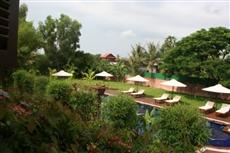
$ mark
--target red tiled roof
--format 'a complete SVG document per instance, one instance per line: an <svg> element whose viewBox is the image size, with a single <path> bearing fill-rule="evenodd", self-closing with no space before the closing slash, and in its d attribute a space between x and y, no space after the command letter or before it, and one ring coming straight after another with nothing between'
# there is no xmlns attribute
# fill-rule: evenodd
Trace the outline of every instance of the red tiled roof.
<svg viewBox="0 0 230 153"><path fill-rule="evenodd" d="M117 58L111 53L104 53L100 55L101 58L105 58L109 56L114 56L112 57Z"/></svg>

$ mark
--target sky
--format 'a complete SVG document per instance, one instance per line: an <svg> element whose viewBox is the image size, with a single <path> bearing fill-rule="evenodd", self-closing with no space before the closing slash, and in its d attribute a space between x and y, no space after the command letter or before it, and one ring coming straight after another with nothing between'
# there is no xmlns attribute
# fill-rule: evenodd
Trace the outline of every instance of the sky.
<svg viewBox="0 0 230 153"><path fill-rule="evenodd" d="M174 35L178 40L202 28L206 28L222 26L230 29L230 0L99 0L101 1L95 0L20 0L20 3L24 3L28 5L28 20L33 21L35 26L37 26L39 21L44 21L48 15L50 15L55 18L59 18L60 14L65 14L78 21L82 24L80 42L80 49L94 54L107 53L107 52L126 57L130 54L133 45L138 43L145 45L149 42L153 42L161 44L168 35Z"/></svg>

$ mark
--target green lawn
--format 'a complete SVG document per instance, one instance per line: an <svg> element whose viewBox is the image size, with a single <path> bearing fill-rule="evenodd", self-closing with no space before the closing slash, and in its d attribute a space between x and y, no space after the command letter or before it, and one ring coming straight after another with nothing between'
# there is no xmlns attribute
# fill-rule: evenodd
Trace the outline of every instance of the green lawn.
<svg viewBox="0 0 230 153"><path fill-rule="evenodd" d="M83 80L75 80L73 81L81 85L83 85L90 86L98 84L98 85L102 85L102 84L106 85L106 87L114 89L117 89L121 91L123 90L127 90L131 87L135 87L136 86L132 84L122 83L123 82L105 81L95 80L91 81ZM207 98L199 96L194 96L186 94L178 93L174 93L174 95L176 94L182 96L182 100L181 101L186 105L188 105L196 108L205 104L207 100L211 100ZM168 91L164 91L166 90L150 87L141 86L139 85L138 87L145 90L145 94L149 96L156 97L162 96L160 95ZM214 101L217 103L217 107L220 107L221 103L229 103L229 102L218 99L216 99L212 101Z"/></svg>

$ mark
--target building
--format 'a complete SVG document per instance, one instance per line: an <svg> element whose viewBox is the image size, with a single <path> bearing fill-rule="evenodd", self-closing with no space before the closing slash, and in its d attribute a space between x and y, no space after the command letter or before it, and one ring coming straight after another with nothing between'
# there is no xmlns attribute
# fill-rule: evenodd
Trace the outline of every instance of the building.
<svg viewBox="0 0 230 153"><path fill-rule="evenodd" d="M104 60L111 62L116 62L116 57L111 53L103 53L105 54L101 54L100 57L103 61Z"/></svg>
<svg viewBox="0 0 230 153"><path fill-rule="evenodd" d="M19 2L18 0L1 0L0 5L0 67L1 69L6 68L11 68L16 66L17 56L17 44L18 22Z"/></svg>

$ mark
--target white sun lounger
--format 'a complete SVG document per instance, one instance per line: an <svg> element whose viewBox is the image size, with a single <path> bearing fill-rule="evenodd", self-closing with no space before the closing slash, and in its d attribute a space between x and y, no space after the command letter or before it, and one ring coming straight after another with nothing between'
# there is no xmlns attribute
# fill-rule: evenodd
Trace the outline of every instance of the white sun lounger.
<svg viewBox="0 0 230 153"><path fill-rule="evenodd" d="M134 92L134 88L131 87L130 89L125 91L120 91L123 93L133 93Z"/></svg>
<svg viewBox="0 0 230 153"><path fill-rule="evenodd" d="M229 113L230 109L230 104L222 104L221 108L218 110L216 112L217 115L227 115L225 114Z"/></svg>
<svg viewBox="0 0 230 153"><path fill-rule="evenodd" d="M179 102L181 98L181 96L175 96L173 99L169 100L165 100L166 103L170 104L174 104Z"/></svg>
<svg viewBox="0 0 230 153"><path fill-rule="evenodd" d="M139 91L135 93L131 93L131 95L135 97L139 97L143 95L144 95L144 90L143 89L139 90Z"/></svg>
<svg viewBox="0 0 230 153"><path fill-rule="evenodd" d="M152 98L155 100L161 102L159 101L167 100L169 96L169 94L162 94L162 96L160 97Z"/></svg>
<svg viewBox="0 0 230 153"><path fill-rule="evenodd" d="M200 110L207 113L213 110L215 105L215 103L211 101L209 101L203 106L199 107Z"/></svg>

